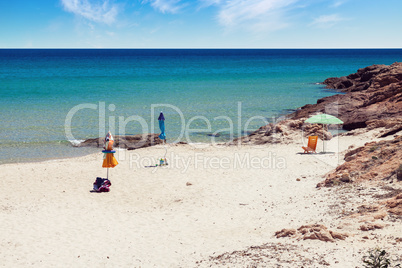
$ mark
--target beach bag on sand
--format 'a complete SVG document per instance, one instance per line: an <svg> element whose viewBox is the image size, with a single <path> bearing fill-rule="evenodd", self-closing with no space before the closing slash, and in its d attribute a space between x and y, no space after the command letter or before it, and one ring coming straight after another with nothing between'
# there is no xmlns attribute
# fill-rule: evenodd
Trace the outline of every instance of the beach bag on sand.
<svg viewBox="0 0 402 268"><path fill-rule="evenodd" d="M95 182L93 184L93 190L97 192L109 192L110 190L111 183L110 180L99 177L97 177Z"/></svg>

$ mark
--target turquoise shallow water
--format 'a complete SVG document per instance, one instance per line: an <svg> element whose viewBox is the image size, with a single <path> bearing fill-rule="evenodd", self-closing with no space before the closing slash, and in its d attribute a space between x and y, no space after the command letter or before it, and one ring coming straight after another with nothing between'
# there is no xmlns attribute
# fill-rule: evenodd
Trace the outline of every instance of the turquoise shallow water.
<svg viewBox="0 0 402 268"><path fill-rule="evenodd" d="M347 75L371 64L389 64L402 60L402 49L326 50L152 50L14 50L2 49L0 53L0 111L1 115L0 142L0 163L28 161L80 155L99 150L88 148L74 148L68 140L82 140L99 136L110 130L115 134L137 134L145 132L159 132L156 119L160 110L164 112L166 119L166 132L169 141L211 142L211 137L206 134L219 131L221 135L215 141L224 141L256 129L275 117L308 103L315 103L316 99L336 93L316 84L330 77ZM66 128L71 130L72 137L66 136ZM71 115L71 124L66 126L66 119ZM184 129L194 129L185 134ZM78 110L73 114L74 107Z"/></svg>

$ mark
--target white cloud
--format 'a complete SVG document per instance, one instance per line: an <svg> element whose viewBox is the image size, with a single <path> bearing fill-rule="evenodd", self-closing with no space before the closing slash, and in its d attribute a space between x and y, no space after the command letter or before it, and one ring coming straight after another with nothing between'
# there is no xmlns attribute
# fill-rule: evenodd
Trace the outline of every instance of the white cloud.
<svg viewBox="0 0 402 268"><path fill-rule="evenodd" d="M110 24L114 23L116 19L118 13L118 9L117 5L110 5L108 0L101 1L101 3L92 3L88 0L60 0L65 10L92 21Z"/></svg>
<svg viewBox="0 0 402 268"><path fill-rule="evenodd" d="M346 1L342 0L338 0L334 2L331 6L331 7L336 8L344 4Z"/></svg>
<svg viewBox="0 0 402 268"><path fill-rule="evenodd" d="M348 20L346 19L341 17L337 14L333 14L329 15L322 15L317 18L316 17L310 25L313 26L315 26L319 28L329 28L341 21Z"/></svg>
<svg viewBox="0 0 402 268"><path fill-rule="evenodd" d="M200 0L203 5L208 6L213 5L217 6L219 10L217 18L219 23L229 29L236 27L244 27L256 32L277 30L278 29L286 27L287 23L283 21L283 17L285 10L300 0L228 0L224 1L220 0Z"/></svg>
<svg viewBox="0 0 402 268"><path fill-rule="evenodd" d="M182 1L180 0L144 0L143 3L145 3L150 2L152 7L157 10L163 13L172 13L172 14L176 13L186 6L186 4L179 3Z"/></svg>
<svg viewBox="0 0 402 268"><path fill-rule="evenodd" d="M204 7L208 7L208 6L221 4L224 1L222 0L199 0L200 3L202 8Z"/></svg>

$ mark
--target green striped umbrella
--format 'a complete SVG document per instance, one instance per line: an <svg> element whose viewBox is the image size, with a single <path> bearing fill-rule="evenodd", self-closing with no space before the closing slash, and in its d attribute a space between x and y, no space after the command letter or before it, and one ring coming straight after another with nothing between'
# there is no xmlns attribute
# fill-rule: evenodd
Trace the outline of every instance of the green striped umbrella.
<svg viewBox="0 0 402 268"><path fill-rule="evenodd" d="M334 116L323 113L324 114L318 114L311 117L304 121L307 123L318 124L323 124L323 152L325 152L324 145L324 124L343 124L344 122L338 118Z"/></svg>

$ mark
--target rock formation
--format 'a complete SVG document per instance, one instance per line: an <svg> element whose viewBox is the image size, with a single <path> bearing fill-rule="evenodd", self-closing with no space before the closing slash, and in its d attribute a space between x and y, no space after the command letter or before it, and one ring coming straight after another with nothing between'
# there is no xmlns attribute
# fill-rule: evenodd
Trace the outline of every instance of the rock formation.
<svg viewBox="0 0 402 268"><path fill-rule="evenodd" d="M290 116L294 119L305 118L314 113L319 112L324 112L338 117L344 122L343 129L352 130L358 128L366 127L368 121L379 120L383 120L397 118L402 118L402 63L395 63L389 66L383 65L375 65L360 69L355 73L344 77L336 78L328 78L323 83L329 88L337 90L347 94L339 94L319 99L315 105L306 105Z"/></svg>
<svg viewBox="0 0 402 268"><path fill-rule="evenodd" d="M143 134L145 135L138 134L140 135L127 136L129 135L123 136L118 135L114 136L114 147L125 148L132 150L151 146L163 143L161 139L159 139L158 134ZM95 138L93 139L88 139L76 146L78 147L104 147L104 138Z"/></svg>
<svg viewBox="0 0 402 268"><path fill-rule="evenodd" d="M350 235L344 233L340 233L333 231L329 230L326 226L318 224L311 224L309 225L304 225L300 227L296 230L297 229L283 229L275 233L275 238L288 237L293 237L299 240L303 239L304 240L310 239L315 240L319 240L327 242L333 242L337 239L343 240Z"/></svg>
<svg viewBox="0 0 402 268"><path fill-rule="evenodd" d="M290 119L283 120L275 124L271 123L267 125L261 127L247 136L244 136L234 140L231 144L236 144L240 142L244 144L249 144L260 145L268 143L291 143L296 140L300 140L301 137L307 137L313 135L318 135L319 139L329 140L332 138L332 134L326 130L324 130L323 126L318 124L304 124L304 121L308 118L302 118L294 120Z"/></svg>
<svg viewBox="0 0 402 268"><path fill-rule="evenodd" d="M375 180L392 179L397 178L397 172L401 163L402 155L402 136L398 136L393 140L388 140L377 142L370 142L365 144L365 146L354 149L345 154L345 163L337 167L334 172L327 175L325 181L318 184L316 187L337 185L343 182L347 182L367 180Z"/></svg>
<svg viewBox="0 0 402 268"><path fill-rule="evenodd" d="M360 226L360 228L361 231L370 231L378 229L382 229L386 226L384 224L374 223L366 223Z"/></svg>
<svg viewBox="0 0 402 268"><path fill-rule="evenodd" d="M272 123L262 127L249 135L235 140L234 143L239 142L250 144L256 144L275 143L282 142L287 143L294 139L295 135L300 136L302 127L306 128L303 134L307 136L312 133L317 134L321 139L322 135L322 126L305 124L304 121L312 115L319 113L325 113L333 115L339 118L344 122L343 129L350 130L367 127L372 128L384 127L388 130L382 134L383 136L392 135L402 130L402 63L395 63L389 66L385 65L375 65L360 69L355 73L344 77L336 78L328 78L323 83L328 88L335 89L341 93L320 99L314 104L307 104L288 116L287 119L275 124ZM325 139L330 139L330 133L324 132ZM307 128L313 128L314 131L309 132Z"/></svg>
<svg viewBox="0 0 402 268"><path fill-rule="evenodd" d="M399 194L391 198L386 201L385 202L386 207L388 208L388 212L395 215L402 216L402 193Z"/></svg>

